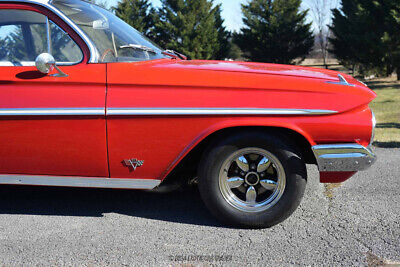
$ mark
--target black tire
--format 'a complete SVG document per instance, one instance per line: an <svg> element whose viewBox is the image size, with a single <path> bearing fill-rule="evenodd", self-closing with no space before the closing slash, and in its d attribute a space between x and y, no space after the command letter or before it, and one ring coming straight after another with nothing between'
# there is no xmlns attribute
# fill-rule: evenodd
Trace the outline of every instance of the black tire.
<svg viewBox="0 0 400 267"><path fill-rule="evenodd" d="M199 167L199 190L202 198L208 208L219 220L228 225L247 228L264 228L271 227L287 219L296 209L300 203L306 187L307 173L306 166L301 156L296 147L290 140L276 134L268 134L256 131L233 135L224 140L220 140L214 143L207 149L202 158ZM268 151L278 159L284 171L286 182L284 190L280 198L274 205L263 211L257 212L249 212L241 210L231 205L226 199L221 192L219 179L220 173L224 163L231 155L240 150L248 148L259 148Z"/></svg>

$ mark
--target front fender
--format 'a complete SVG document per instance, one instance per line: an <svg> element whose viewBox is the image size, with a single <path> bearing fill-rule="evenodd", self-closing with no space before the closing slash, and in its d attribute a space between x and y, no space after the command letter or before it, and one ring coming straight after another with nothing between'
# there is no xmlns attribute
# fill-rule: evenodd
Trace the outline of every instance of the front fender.
<svg viewBox="0 0 400 267"><path fill-rule="evenodd" d="M107 121L109 156L111 178L164 179L177 165L191 151L203 140L214 133L226 129L241 127L275 127L284 128L295 132L304 137L311 146L322 144L343 143L358 143L367 147L371 139L372 127L372 114L367 105L347 112L329 115L263 116L245 116L231 115L207 116L203 115L145 116L132 115L116 116L109 116ZM144 165L132 172L121 162L132 158L144 161Z"/></svg>
<svg viewBox="0 0 400 267"><path fill-rule="evenodd" d="M188 144L185 148L179 155L171 164L166 171L162 176L162 179L165 179L176 166L195 148L202 142L207 138L214 135L223 130L226 131L242 128L254 127L259 128L279 128L289 130L295 132L303 137L309 143L310 147L316 145L316 144L308 133L304 131L294 123L286 122L282 121L280 122L275 119L257 118L234 118L220 121L212 125L200 133L192 142Z"/></svg>

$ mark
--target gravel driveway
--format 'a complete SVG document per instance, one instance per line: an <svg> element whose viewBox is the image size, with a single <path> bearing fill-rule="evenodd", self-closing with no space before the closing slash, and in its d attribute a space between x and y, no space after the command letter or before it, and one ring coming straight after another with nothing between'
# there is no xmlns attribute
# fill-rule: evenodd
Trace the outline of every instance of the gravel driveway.
<svg viewBox="0 0 400 267"><path fill-rule="evenodd" d="M131 191L0 186L0 265L158 265L202 264L207 265L267 264L280 265L359 265L400 264L400 149L375 149L380 159L372 169L358 174L349 181L339 186L323 185L318 183L318 174L314 165L309 168L309 179L307 191L300 208L285 222L271 229L259 230L244 230L227 228L219 224L208 212L203 205L196 190L180 193L161 195Z"/></svg>

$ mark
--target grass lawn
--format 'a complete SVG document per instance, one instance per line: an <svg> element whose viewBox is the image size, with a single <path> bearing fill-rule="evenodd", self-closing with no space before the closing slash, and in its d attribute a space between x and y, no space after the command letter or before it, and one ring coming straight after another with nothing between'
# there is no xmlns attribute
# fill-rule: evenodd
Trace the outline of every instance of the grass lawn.
<svg viewBox="0 0 400 267"><path fill-rule="evenodd" d="M384 79L378 79L370 81L367 81L368 86L376 92L378 96L370 106L373 110L376 116L377 122L376 133L374 145L381 147L400 148L400 82L398 82L393 78L388 78Z"/></svg>

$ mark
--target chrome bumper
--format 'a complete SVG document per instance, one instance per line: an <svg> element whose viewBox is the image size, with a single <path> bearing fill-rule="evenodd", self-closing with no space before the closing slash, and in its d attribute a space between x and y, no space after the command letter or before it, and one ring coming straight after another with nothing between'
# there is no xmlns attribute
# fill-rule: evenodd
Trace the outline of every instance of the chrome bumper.
<svg viewBox="0 0 400 267"><path fill-rule="evenodd" d="M376 155L372 151L371 147L367 148L361 145L357 144L329 144L325 145L317 145L312 147L317 163L320 172L347 172L360 171L368 169L376 160Z"/></svg>

